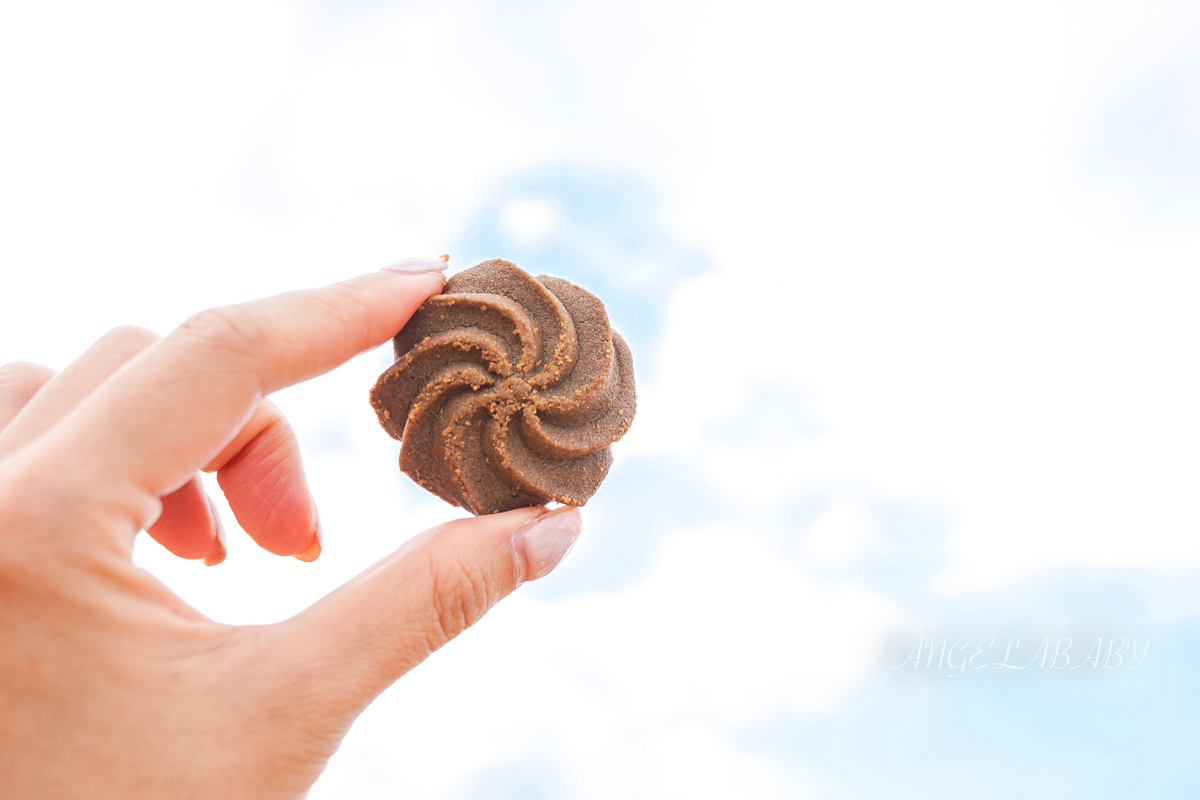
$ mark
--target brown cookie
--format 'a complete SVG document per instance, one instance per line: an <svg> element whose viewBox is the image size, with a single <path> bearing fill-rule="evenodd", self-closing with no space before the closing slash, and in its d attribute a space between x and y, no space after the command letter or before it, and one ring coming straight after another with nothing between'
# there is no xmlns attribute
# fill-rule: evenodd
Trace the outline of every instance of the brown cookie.
<svg viewBox="0 0 1200 800"><path fill-rule="evenodd" d="M387 433L401 441L400 469L429 491L478 515L550 502L581 506L594 494L612 464L610 446L630 428L636 405L632 356L622 337L610 328L602 301L565 280L543 275L534 278L512 263L495 258L450 277L442 294L428 299L394 339L396 362L381 375L371 392L371 403Z"/></svg>

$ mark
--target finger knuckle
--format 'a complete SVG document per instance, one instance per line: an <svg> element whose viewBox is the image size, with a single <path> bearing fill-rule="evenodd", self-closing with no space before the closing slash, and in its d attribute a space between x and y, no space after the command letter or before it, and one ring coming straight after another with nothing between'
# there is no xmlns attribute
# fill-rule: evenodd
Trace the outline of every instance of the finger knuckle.
<svg viewBox="0 0 1200 800"><path fill-rule="evenodd" d="M54 373L48 368L32 362L18 361L0 365L0 391L10 394L24 395L34 393Z"/></svg>
<svg viewBox="0 0 1200 800"><path fill-rule="evenodd" d="M227 306L208 309L192 316L182 324L178 330L181 336L196 340L206 346L222 350L234 355L252 358L260 349L261 331L251 316L242 311L237 306Z"/></svg>
<svg viewBox="0 0 1200 800"><path fill-rule="evenodd" d="M260 401L255 411L255 415L261 421L264 431L272 431L274 436L278 439L285 439L293 434L290 424L279 408L269 400L265 399Z"/></svg>
<svg viewBox="0 0 1200 800"><path fill-rule="evenodd" d="M100 342L123 349L136 352L146 348L158 341L160 337L150 330L135 325L123 325L111 329L101 337Z"/></svg>
<svg viewBox="0 0 1200 800"><path fill-rule="evenodd" d="M477 621L488 610L490 594L486 577L468 566L460 558L446 558L437 561L431 565L433 580L433 612L435 627L434 635L443 643L453 639Z"/></svg>

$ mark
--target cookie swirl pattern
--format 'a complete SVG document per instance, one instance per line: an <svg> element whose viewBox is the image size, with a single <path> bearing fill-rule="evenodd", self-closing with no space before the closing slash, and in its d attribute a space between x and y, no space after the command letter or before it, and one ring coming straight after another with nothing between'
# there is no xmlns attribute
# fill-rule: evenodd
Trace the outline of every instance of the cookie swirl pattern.
<svg viewBox="0 0 1200 800"><path fill-rule="evenodd" d="M396 362L380 376L371 393L371 402L385 431L401 442L400 469L424 488L477 515L554 501L580 507L595 493L612 464L611 445L628 431L636 409L633 363L627 344L609 325L604 306L596 297L567 281L543 275L534 278L509 261L485 261L449 279L442 294L428 299L394 339Z"/></svg>

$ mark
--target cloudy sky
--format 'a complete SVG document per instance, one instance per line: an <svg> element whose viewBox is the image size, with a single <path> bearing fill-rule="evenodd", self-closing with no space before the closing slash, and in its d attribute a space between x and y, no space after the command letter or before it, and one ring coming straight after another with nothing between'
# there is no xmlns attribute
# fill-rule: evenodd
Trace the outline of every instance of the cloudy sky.
<svg viewBox="0 0 1200 800"><path fill-rule="evenodd" d="M525 588L388 692L358 721L313 798L841 798L974 796L1181 797L1194 785L1200 651L1200 372L1200 16L1184 2L844 3L229 1L172 4L115 2L14 4L0 12L0 357L63 366L111 326L132 322L164 333L197 309L346 278L408 255L450 253L454 269L497 255L575 281L602 297L636 355L640 410L607 484L586 509L585 537L552 577ZM459 513L408 483L365 398L390 356L379 350L276 398L297 428L327 535L323 558L310 565L261 553L236 532L220 568L178 561L147 539L135 556L202 611L226 623L287 618L429 525Z"/></svg>

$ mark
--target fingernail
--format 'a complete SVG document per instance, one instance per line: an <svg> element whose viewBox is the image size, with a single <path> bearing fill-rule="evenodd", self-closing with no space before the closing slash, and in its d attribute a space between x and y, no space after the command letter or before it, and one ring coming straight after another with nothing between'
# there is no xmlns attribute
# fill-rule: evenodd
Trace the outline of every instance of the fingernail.
<svg viewBox="0 0 1200 800"><path fill-rule="evenodd" d="M443 271L448 267L449 254L444 254L438 258L416 257L402 259L381 268L380 272L389 272L399 274L414 274Z"/></svg>
<svg viewBox="0 0 1200 800"><path fill-rule="evenodd" d="M314 517L314 528L310 545L304 552L293 556L303 562L310 563L316 560L320 555L322 551L321 538L321 527L318 513L315 504L313 509Z"/></svg>
<svg viewBox="0 0 1200 800"><path fill-rule="evenodd" d="M214 525L214 531L217 541L217 549L212 553L203 559L203 563L207 566L214 566L223 562L227 556L225 532L221 518L211 498L206 495L206 499Z"/></svg>
<svg viewBox="0 0 1200 800"><path fill-rule="evenodd" d="M565 506L535 518L528 526L515 533L513 544L519 556L523 556L527 569L526 580L538 579L552 571L571 549L581 530L582 520L578 508Z"/></svg>

